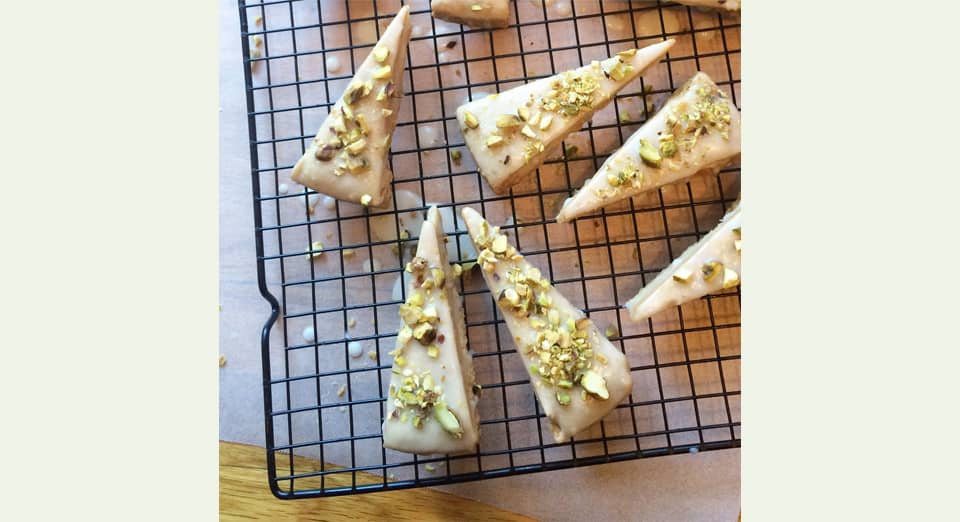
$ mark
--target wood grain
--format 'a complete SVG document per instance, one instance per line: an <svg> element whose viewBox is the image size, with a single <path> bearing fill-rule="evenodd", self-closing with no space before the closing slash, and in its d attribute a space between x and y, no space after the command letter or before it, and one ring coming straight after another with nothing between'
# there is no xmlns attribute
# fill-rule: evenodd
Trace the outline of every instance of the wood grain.
<svg viewBox="0 0 960 522"><path fill-rule="evenodd" d="M529 521L533 519L467 499L425 488L400 491L304 500L280 500L273 496L268 488L265 452L263 448L220 441L219 475L220 481L219 503L221 520L278 519L317 520L400 520ZM329 481L348 484L349 480L331 476ZM297 457L298 464L307 464L309 459Z"/></svg>

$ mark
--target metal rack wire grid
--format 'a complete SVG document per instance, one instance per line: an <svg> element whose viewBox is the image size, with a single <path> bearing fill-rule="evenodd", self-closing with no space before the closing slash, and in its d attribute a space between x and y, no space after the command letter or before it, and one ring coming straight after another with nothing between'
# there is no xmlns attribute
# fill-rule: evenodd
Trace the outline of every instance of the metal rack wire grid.
<svg viewBox="0 0 960 522"><path fill-rule="evenodd" d="M273 308L262 333L265 424L270 488L281 499L360 493L435 485L639 458L740 446L740 288L677 307L635 324L620 306L688 246L709 231L739 194L739 166L640 196L563 226L553 220L559 205L680 85L697 70L705 71L740 105L740 17L658 2L515 0L510 27L493 31L473 29L431 18L428 1L239 1L246 83L259 289ZM480 401L481 441L477 453L458 456L414 456L382 448L381 426L404 287L401 270L415 247L424 210L434 202L444 211L453 262L469 263L474 255L463 225L453 218L470 205L508 232L519 249L602 328L609 325L615 344L627 355L634 383L631 395L603 420L568 443L555 444L520 358L479 273L459 280L477 378L485 390ZM499 197L481 180L453 116L463 102L670 37L678 41L666 58L626 88L586 126L565 139L564 153L547 161L530 180ZM392 145L394 208L376 209L332 200L289 181L290 170L401 3L411 3L413 33L409 46L403 101ZM324 246L319 256L304 255L317 240Z"/></svg>

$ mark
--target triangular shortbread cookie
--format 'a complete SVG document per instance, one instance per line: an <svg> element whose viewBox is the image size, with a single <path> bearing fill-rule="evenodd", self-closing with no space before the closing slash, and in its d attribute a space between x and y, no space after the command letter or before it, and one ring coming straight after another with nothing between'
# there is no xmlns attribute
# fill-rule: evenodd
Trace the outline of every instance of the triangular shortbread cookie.
<svg viewBox="0 0 960 522"><path fill-rule="evenodd" d="M434 18L478 28L499 28L508 26L510 17L509 0L431 0L431 13Z"/></svg>
<svg viewBox="0 0 960 522"><path fill-rule="evenodd" d="M448 261L441 217L436 207L431 207L421 229L416 256L407 266L410 277L406 302L401 306L400 313L403 323L397 339L385 418L382 429L384 447L415 454L456 453L474 451L479 439L479 419L477 408L480 390L475 381L472 358L467 349L466 327L460 297L456 289L456 278Z"/></svg>
<svg viewBox="0 0 960 522"><path fill-rule="evenodd" d="M610 204L665 185L686 179L701 171L716 170L736 160L740 154L740 113L733 104L705 73L698 72L674 93L657 113L642 125L622 146L608 158L593 177L587 180L580 190L565 201L556 219L560 222L568 221Z"/></svg>
<svg viewBox="0 0 960 522"><path fill-rule="evenodd" d="M632 320L639 321L670 307L685 303L722 289L731 288L740 284L741 264L741 205L739 200L735 207L726 214L718 225L699 241L686 250L625 305Z"/></svg>
<svg viewBox="0 0 960 522"><path fill-rule="evenodd" d="M577 130L599 110L606 106L622 88L660 60L674 44L674 40L667 40L638 50L632 49L605 60L535 81L458 107L456 114L466 143L476 161L480 172L496 193L502 194L536 168L557 148L568 134Z"/></svg>
<svg viewBox="0 0 960 522"><path fill-rule="evenodd" d="M490 226L480 214L470 208L463 208L462 215L479 254L478 258L487 286L497 299L498 306L530 376L538 400L550 421L555 441L563 442L592 425L610 412L631 391L632 381L626 358L585 315L556 290L537 268L529 264L498 229Z"/></svg>
<svg viewBox="0 0 960 522"><path fill-rule="evenodd" d="M331 109L310 146L293 169L292 180L340 200L378 206L388 198L392 174L388 161L392 135L396 124L403 91L403 76L411 27L408 6L404 6L387 28L371 52L362 63L342 96Z"/></svg>

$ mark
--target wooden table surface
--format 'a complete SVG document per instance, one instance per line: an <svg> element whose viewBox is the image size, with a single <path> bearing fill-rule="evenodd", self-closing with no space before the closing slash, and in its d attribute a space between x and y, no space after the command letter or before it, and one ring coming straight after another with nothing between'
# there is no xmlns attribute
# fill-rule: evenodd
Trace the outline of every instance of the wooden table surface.
<svg viewBox="0 0 960 522"><path fill-rule="evenodd" d="M428 520L528 521L533 519L464 498L426 488L399 491L303 500L280 500L273 496L268 487L265 452L263 448L221 441L219 469L220 484L219 503L221 520L258 519L335 520L388 520L405 519ZM343 480L331 477L332 481Z"/></svg>

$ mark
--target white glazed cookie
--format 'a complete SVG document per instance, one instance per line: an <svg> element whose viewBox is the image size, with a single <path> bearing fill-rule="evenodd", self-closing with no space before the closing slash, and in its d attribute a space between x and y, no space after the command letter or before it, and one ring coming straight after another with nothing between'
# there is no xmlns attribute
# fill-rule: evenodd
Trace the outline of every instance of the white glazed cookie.
<svg viewBox="0 0 960 522"><path fill-rule="evenodd" d="M480 172L496 193L503 194L513 185L523 180L524 176L539 167L568 134L578 129L599 110L606 106L621 89L662 58L673 45L672 39L642 48L621 52L616 56L536 81L462 105L455 112L466 143L476 161Z"/></svg>
<svg viewBox="0 0 960 522"><path fill-rule="evenodd" d="M632 380L626 358L585 315L556 290L537 268L529 264L498 229L490 226L480 214L468 207L463 209L462 214L471 237L479 253L478 258L486 284L497 300L497 304L526 367L539 402L550 421L554 438L558 442L564 442L603 418L631 392Z"/></svg>
<svg viewBox="0 0 960 522"><path fill-rule="evenodd" d="M657 113L647 121L615 152L610 156L576 194L566 200L556 218L558 222L566 222L616 202L668 184L684 180L702 171L714 171L736 160L741 155L740 113L730 100L705 73L698 72L675 92Z"/></svg>
<svg viewBox="0 0 960 522"><path fill-rule="evenodd" d="M625 305L632 320L639 321L670 307L686 303L722 289L731 288L740 284L741 268L741 204L738 200L734 208L727 213L716 227L699 241L686 250Z"/></svg>
<svg viewBox="0 0 960 522"><path fill-rule="evenodd" d="M508 0L431 0L431 13L434 18L478 28L499 28L506 27L509 23L510 13Z"/></svg>
<svg viewBox="0 0 960 522"><path fill-rule="evenodd" d="M342 96L331 109L310 146L294 167L291 177L294 181L340 200L375 206L379 206L387 200L392 176L388 160L392 135L397 122L398 111L403 92L403 74L411 28L408 6L404 6L387 28L371 52L362 63Z"/></svg>
<svg viewBox="0 0 960 522"><path fill-rule="evenodd" d="M399 311L404 324L398 334L389 388L386 415L382 428L384 447L415 454L460 453L474 451L479 441L479 417L477 411L480 389L476 386L472 358L467 349L466 329L461 300L456 289L456 278L448 260L441 217L436 207L431 207L421 229L416 256L407 266L410 277L406 300Z"/></svg>

